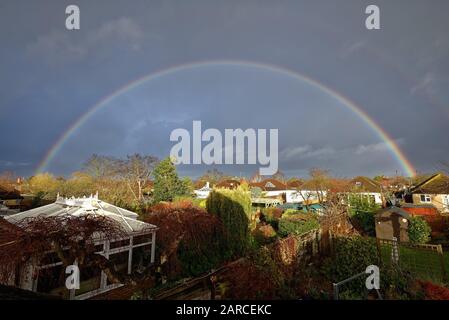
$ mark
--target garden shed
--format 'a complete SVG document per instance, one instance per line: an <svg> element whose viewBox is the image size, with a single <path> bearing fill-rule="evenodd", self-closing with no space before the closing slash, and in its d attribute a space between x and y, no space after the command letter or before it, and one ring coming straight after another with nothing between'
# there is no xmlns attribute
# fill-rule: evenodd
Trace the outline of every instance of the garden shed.
<svg viewBox="0 0 449 320"><path fill-rule="evenodd" d="M400 242L409 242L408 233L409 221L411 217L406 211L396 206L389 207L379 210L375 217L375 225L376 237L380 239L387 239L391 240L395 238Z"/></svg>

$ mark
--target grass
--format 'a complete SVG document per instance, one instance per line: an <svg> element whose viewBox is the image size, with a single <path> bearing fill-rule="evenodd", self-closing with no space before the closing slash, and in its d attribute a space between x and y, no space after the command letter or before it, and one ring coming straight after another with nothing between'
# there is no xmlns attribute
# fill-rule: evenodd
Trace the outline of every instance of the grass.
<svg viewBox="0 0 449 320"><path fill-rule="evenodd" d="M433 281L431 282L443 284L448 282L445 281L441 263L441 259L438 253L434 251L400 245L399 248L399 265L403 267L404 269L409 270L415 274L419 279ZM392 246L387 244L383 244L381 249L382 263L391 263L392 259ZM448 276L449 268L449 252L444 252L443 257L446 273Z"/></svg>

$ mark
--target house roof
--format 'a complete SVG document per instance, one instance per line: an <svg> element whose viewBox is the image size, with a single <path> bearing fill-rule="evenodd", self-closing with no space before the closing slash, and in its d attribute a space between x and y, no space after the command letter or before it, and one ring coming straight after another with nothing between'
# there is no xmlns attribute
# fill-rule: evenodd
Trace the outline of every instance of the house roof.
<svg viewBox="0 0 449 320"><path fill-rule="evenodd" d="M379 180L381 181L375 181L381 184L384 188L403 189L409 185L410 185L410 178L408 178L401 176L395 176L393 177L383 177Z"/></svg>
<svg viewBox="0 0 449 320"><path fill-rule="evenodd" d="M235 188L239 186L240 185L240 181L232 179L226 179L228 180L223 180L216 184L215 187L220 188Z"/></svg>
<svg viewBox="0 0 449 320"><path fill-rule="evenodd" d="M53 203L40 207L8 216L5 218L8 222L17 223L26 218L41 217L49 217L69 215L76 216L81 216L90 214L104 216L109 218L119 223L127 233L138 233L158 228L156 226L137 220L138 215L135 213L130 211L113 205L100 200L95 196L80 198L63 198L58 196L57 200Z"/></svg>
<svg viewBox="0 0 449 320"><path fill-rule="evenodd" d="M213 188L211 188L209 182L206 182L203 186L198 189L193 190L196 192L200 192L202 191L206 192L209 192L213 190Z"/></svg>
<svg viewBox="0 0 449 320"><path fill-rule="evenodd" d="M250 183L250 187L258 187L262 189L264 191L278 191L285 190L287 189L287 185L276 179L266 179L260 182L256 182Z"/></svg>
<svg viewBox="0 0 449 320"><path fill-rule="evenodd" d="M426 179L425 179L413 188L411 189L411 193L426 194L449 194L449 177L439 173L433 175Z"/></svg>
<svg viewBox="0 0 449 320"><path fill-rule="evenodd" d="M408 220L411 218L410 214L406 211L400 208L395 206L391 206L391 207L384 208L379 210L376 214L376 217L385 217L389 216L394 213L399 215Z"/></svg>
<svg viewBox="0 0 449 320"><path fill-rule="evenodd" d="M329 190L331 187L331 182L328 180L323 181L319 181L312 179L310 179L301 185L300 189L302 190L313 191L322 191Z"/></svg>
<svg viewBox="0 0 449 320"><path fill-rule="evenodd" d="M407 203L403 203L402 205L401 203L401 208L419 208L432 209L436 209L436 207L432 204L417 204Z"/></svg>
<svg viewBox="0 0 449 320"><path fill-rule="evenodd" d="M295 188L300 188L301 186L304 182L302 180L296 179L294 180L292 180L287 182L287 186L288 188L292 188L297 189Z"/></svg>
<svg viewBox="0 0 449 320"><path fill-rule="evenodd" d="M377 193L381 192L382 188L381 184L380 184L373 180L367 177L361 176L354 178L349 182L348 186L352 192L368 192Z"/></svg>
<svg viewBox="0 0 449 320"><path fill-rule="evenodd" d="M19 191L15 189L9 189L2 186L0 186L0 198L1 200L18 199L22 199L22 198Z"/></svg>

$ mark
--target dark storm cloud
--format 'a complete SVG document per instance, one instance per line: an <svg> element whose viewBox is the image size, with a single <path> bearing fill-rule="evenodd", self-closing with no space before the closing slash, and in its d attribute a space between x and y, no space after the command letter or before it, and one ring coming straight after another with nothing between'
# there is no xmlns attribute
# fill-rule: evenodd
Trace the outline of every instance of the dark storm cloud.
<svg viewBox="0 0 449 320"><path fill-rule="evenodd" d="M24 175L31 174L46 152L70 125L100 99L142 75L172 66L197 61L221 59L246 60L277 65L305 74L340 92L360 106L388 132L420 171L434 170L438 162L449 159L449 141L446 137L449 117L449 49L447 12L449 8L447 1L376 1L381 9L381 31L367 31L364 27L364 8L370 3L366 1L235 1L78 1L81 11L81 30L72 33L64 29L66 1L4 1L0 6L0 133L3 138L0 154L0 170L11 170ZM161 157L167 155L171 145L168 139L171 130L180 127L191 128L191 120L202 120L205 126L220 128L279 128L280 136L279 145L281 169L289 174L305 174L310 167L325 167L340 175L391 173L402 170L385 145L363 122L330 97L316 89L281 75L248 68L217 67L176 74L147 84L114 101L87 121L58 153L48 169L59 174L66 174L78 169L87 156L93 152L121 156L133 152L152 153ZM236 174L253 172L253 167L227 167L222 170ZM184 167L181 172L194 176L205 167Z"/></svg>

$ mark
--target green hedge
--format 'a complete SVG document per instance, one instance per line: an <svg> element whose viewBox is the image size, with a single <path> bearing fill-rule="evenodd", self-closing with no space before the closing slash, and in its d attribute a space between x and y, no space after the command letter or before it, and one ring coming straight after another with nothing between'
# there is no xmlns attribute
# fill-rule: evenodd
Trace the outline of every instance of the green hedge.
<svg viewBox="0 0 449 320"><path fill-rule="evenodd" d="M412 298L411 287L415 278L409 270L403 266L399 268L393 264L387 265L381 265L379 259L375 239L359 237L333 238L334 253L333 257L327 259L323 266L323 270L329 281L336 283L346 279L359 273L365 271L367 266L372 265L377 265L380 269L380 284L382 293L386 299L407 299ZM361 277L347 283L340 287L340 299L365 299L366 289L365 282L367 277Z"/></svg>
<svg viewBox="0 0 449 320"><path fill-rule="evenodd" d="M329 280L335 283L346 279L359 273L365 271L366 267L370 265L378 265L378 257L376 244L375 240L371 238L353 237L349 238L333 238L334 253L334 257L330 259L325 263L324 269ZM365 288L365 282L366 278L362 277L346 284L340 289L343 294L342 298L347 295L346 299L353 295L355 296L350 298L362 298Z"/></svg>
<svg viewBox="0 0 449 320"><path fill-rule="evenodd" d="M223 224L225 231L224 240L224 246L228 249L224 256L227 258L243 256L251 244L250 226L252 215L252 210L250 192L241 187L232 190L226 189L214 189L209 195L206 202L206 207L208 212L217 216Z"/></svg>
<svg viewBox="0 0 449 320"><path fill-rule="evenodd" d="M303 234L309 231L319 228L320 225L316 216L312 214L299 214L291 216L286 217L279 220L279 227L278 234L284 237L292 234L297 235Z"/></svg>
<svg viewBox="0 0 449 320"><path fill-rule="evenodd" d="M375 235L375 219L374 215L381 207L373 201L373 199L368 196L361 195L357 194L353 194L349 196L349 203L350 207L349 214L351 218L357 221L357 222L366 234L373 236Z"/></svg>

